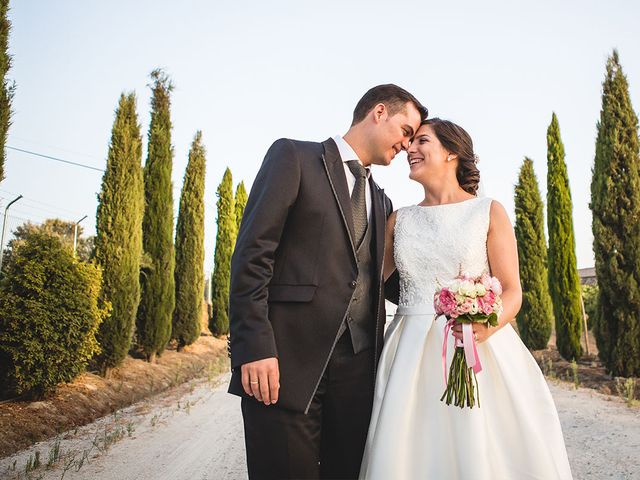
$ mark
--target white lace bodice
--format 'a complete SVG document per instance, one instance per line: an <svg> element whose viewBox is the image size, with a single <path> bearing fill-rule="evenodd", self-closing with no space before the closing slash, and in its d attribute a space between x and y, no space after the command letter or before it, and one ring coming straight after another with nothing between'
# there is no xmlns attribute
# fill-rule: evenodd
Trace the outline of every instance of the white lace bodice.
<svg viewBox="0 0 640 480"><path fill-rule="evenodd" d="M469 199L463 202L433 206L413 206L400 208L397 213L394 235L394 257L396 266L400 276L400 306L426 305L433 305L433 298L436 288L449 282L461 272L474 276L478 276L489 269L486 245L492 199L487 197Z"/></svg>

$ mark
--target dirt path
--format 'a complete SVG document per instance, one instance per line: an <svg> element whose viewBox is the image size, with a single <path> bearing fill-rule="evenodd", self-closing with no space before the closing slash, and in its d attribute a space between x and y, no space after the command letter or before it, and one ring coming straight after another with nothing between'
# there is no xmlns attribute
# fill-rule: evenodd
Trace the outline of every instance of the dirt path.
<svg viewBox="0 0 640 480"><path fill-rule="evenodd" d="M204 382L189 384L150 401L141 403L73 432L67 432L59 443L59 460L54 468L47 470L41 467L28 475L24 474L26 462L39 450L41 463L47 464L51 450L55 460L56 442L43 443L0 461L0 478L61 479L84 479L107 480L215 479L236 480L246 479L242 430L238 399L225 393L227 378L226 374L214 385ZM559 412L575 479L640 479L640 409L628 407L622 402L586 389L574 390L570 384L549 383ZM15 460L16 470L10 471Z"/></svg>

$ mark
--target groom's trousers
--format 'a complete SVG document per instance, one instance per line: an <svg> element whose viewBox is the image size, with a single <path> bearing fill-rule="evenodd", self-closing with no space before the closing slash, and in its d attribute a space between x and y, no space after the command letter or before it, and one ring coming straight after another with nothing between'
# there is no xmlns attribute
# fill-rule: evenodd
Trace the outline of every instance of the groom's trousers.
<svg viewBox="0 0 640 480"><path fill-rule="evenodd" d="M359 473L372 409L374 380L373 375L374 355L373 348L354 354L348 329L337 342L307 414L300 413L280 408L276 405L266 406L252 398L242 398L248 471L250 479L357 479Z"/></svg>

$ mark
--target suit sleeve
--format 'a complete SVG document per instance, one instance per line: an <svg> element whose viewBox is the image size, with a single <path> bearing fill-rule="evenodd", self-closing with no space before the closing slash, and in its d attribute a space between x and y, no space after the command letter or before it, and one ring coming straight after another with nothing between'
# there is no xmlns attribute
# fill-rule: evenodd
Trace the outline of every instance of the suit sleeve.
<svg viewBox="0 0 640 480"><path fill-rule="evenodd" d="M277 350L272 327L268 317L268 286L273 275L274 259L287 218L289 211L295 203L299 189L301 172L294 145L290 140L280 139L273 144L268 151L254 182L245 208L231 263L230 301L229 305L231 365L234 369L246 363L270 357L277 357Z"/></svg>

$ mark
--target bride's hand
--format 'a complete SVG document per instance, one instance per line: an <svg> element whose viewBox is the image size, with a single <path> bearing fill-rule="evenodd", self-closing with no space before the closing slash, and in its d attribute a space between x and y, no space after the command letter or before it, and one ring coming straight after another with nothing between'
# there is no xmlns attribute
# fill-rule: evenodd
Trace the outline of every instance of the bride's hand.
<svg viewBox="0 0 640 480"><path fill-rule="evenodd" d="M490 337L492 333L490 327L485 323L473 323L472 326L475 338L477 343L481 343L485 341ZM452 335L457 339L463 342L462 328L462 324L456 324L452 330Z"/></svg>

